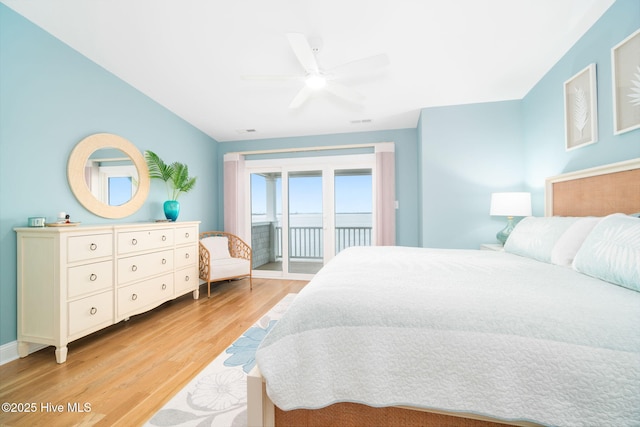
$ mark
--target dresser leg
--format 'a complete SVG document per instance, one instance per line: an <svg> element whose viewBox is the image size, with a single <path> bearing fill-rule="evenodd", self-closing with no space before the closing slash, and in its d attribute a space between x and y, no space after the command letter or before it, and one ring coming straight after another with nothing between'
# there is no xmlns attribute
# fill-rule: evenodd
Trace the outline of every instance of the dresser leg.
<svg viewBox="0 0 640 427"><path fill-rule="evenodd" d="M193 294L193 299L195 300L199 299L199 289L195 289L192 294Z"/></svg>
<svg viewBox="0 0 640 427"><path fill-rule="evenodd" d="M56 360L58 364L61 364L66 362L68 349L66 345L62 347L57 347L55 351Z"/></svg>
<svg viewBox="0 0 640 427"><path fill-rule="evenodd" d="M18 342L18 346L17 348L19 357L22 358L28 356L30 346L28 342L20 341Z"/></svg>

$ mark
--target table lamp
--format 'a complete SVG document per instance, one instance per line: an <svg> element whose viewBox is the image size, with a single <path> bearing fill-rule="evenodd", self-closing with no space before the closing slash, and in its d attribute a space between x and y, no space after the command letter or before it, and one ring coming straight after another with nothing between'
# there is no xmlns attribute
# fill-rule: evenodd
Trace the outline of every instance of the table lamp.
<svg viewBox="0 0 640 427"><path fill-rule="evenodd" d="M490 216L507 216L507 224L504 229L498 232L496 236L498 240L504 245L514 227L513 217L522 217L531 215L531 194L527 192L502 192L498 193L492 193L491 198Z"/></svg>

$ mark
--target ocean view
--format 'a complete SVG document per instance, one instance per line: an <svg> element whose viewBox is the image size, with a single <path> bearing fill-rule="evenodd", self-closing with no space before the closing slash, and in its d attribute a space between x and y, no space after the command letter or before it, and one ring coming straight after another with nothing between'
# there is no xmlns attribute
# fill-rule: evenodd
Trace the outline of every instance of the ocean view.
<svg viewBox="0 0 640 427"><path fill-rule="evenodd" d="M329 189L334 202L330 213L323 204L327 189L323 187L323 171L309 171L291 172L287 173L287 210L294 213L289 214L288 230L283 229L282 214L277 212L283 210L282 183L282 176L280 172L255 174L251 174L251 206L253 230L255 234L255 243L276 252L276 259L284 255L282 251L287 249L289 258L318 260L322 258L327 230L323 229L323 218L336 227L330 240L335 242L335 254L350 246L367 246L372 244L373 230L373 209L372 172L370 168L338 170L332 172L333 185ZM288 243L283 249L283 240ZM264 245L266 239L270 240Z"/></svg>
<svg viewBox="0 0 640 427"><path fill-rule="evenodd" d="M290 244L290 256L296 258L302 258L317 259L322 257L323 238L322 221L322 214L318 213L290 214L291 239ZM336 253L350 246L371 246L372 213L343 213L336 215ZM277 231L276 244L277 257L281 256L282 247L280 243L282 223L280 215L277 215L277 221L274 225ZM264 214L259 214L252 217L254 227L270 223Z"/></svg>
<svg viewBox="0 0 640 427"><path fill-rule="evenodd" d="M338 213L336 216L336 227L372 227L372 213ZM300 214L290 214L290 227L322 227L322 214L318 213L304 213ZM266 214L254 214L252 217L252 223L257 223L266 222ZM281 215L276 216L277 222L276 226L282 226Z"/></svg>

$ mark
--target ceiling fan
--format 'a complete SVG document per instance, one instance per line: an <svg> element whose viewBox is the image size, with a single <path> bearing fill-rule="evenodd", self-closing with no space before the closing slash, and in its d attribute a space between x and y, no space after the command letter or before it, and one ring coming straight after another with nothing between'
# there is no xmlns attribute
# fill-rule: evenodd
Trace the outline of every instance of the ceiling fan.
<svg viewBox="0 0 640 427"><path fill-rule="evenodd" d="M291 102L288 108L295 109L303 105L311 96L314 92L323 90L351 103L359 104L365 99L363 95L345 85L338 82L339 79L369 72L386 66L390 63L385 53L360 59L326 70L322 69L318 64L316 57L319 47L316 43L313 47L303 33L288 33L287 37L290 45L295 55L302 66L305 74L289 76L285 75L272 76L246 75L242 78L254 80L303 80L304 85Z"/></svg>

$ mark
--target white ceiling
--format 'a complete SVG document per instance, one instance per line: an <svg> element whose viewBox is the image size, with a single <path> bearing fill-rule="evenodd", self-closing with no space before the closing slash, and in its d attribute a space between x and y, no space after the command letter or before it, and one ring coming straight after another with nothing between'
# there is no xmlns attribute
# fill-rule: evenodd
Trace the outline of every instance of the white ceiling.
<svg viewBox="0 0 640 427"><path fill-rule="evenodd" d="M218 141L227 141L416 127L420 109L427 107L521 99L615 1L611 0L210 0L2 0L2 2ZM363 105L357 108L326 93L318 93L298 110L289 110L289 104L304 83L300 81L249 81L240 77L249 74L298 74L303 72L287 41L288 32L299 32L323 42L317 59L321 67L329 68L372 55L386 52L391 64L384 69L342 82L366 96Z"/></svg>

